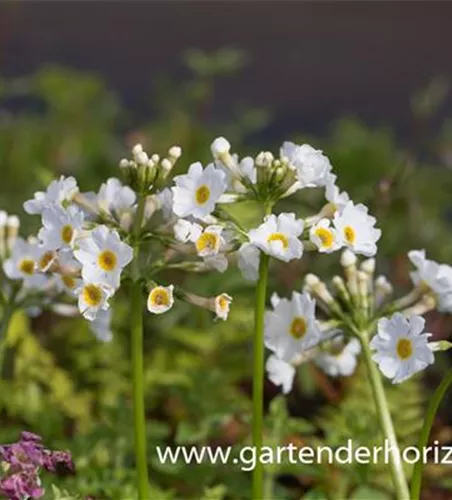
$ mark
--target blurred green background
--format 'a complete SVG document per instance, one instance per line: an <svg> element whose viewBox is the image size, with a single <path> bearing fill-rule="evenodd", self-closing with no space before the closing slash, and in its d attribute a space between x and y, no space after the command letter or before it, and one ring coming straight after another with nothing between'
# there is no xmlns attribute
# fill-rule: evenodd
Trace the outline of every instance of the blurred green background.
<svg viewBox="0 0 452 500"><path fill-rule="evenodd" d="M149 150L162 152L175 143L185 151L177 167L181 172L194 160L210 161L209 145L215 136L225 135L241 155L265 149L277 152L282 139L308 142L327 153L339 178L340 187L348 191L353 199L368 204L384 233L379 245L378 272L388 275L400 291L409 289L407 250L426 247L430 257L452 264L452 156L452 115L448 119L449 79L434 72L408 95L400 96L400 107L409 110L409 119L397 117L389 109L386 121L377 125L361 115L359 96L356 110L331 118L329 111L306 120L287 117L274 98L244 103L238 82L248 79L260 86L261 82L248 71L253 59L248 51L227 46L208 51L186 47L177 55L183 71L167 72L164 63L158 76L148 83L140 70L147 62L131 55L130 86L119 89L88 63L76 69L43 59L34 71L13 71L10 63L0 83L0 208L21 216L23 235L35 232L40 218L25 216L21 204L59 175L75 175L83 191L96 190L108 176L119 176L117 163L137 141ZM128 342L128 303L121 295L115 302L114 341L104 345L95 339L83 320L63 319L47 312L33 319L17 314L9 334L14 356L14 375L0 382L0 442L12 442L23 428L42 434L49 446L71 449L77 464L77 476L58 480L58 487L71 493L61 498L134 499L133 439ZM229 321L213 322L210 314L179 305L162 318L145 318L146 397L153 499L246 499L250 497L250 475L231 465L161 465L153 452L157 444L244 445L249 437L251 344L253 289L234 270L202 277L168 276L207 296L223 289L235 297ZM379 442L373 407L369 407L369 386L360 371L352 378L340 381L328 378L312 365L302 366L294 391L284 400L270 383L266 383L267 441L270 446L286 442L339 445L351 437L363 444ZM295 467L285 464L269 468L268 485L279 499L392 498L386 470L373 465ZM424 404L449 363L444 355L426 375L389 391L399 436L404 444L414 444L421 422ZM337 254L318 259L310 255L298 262L272 267L270 288L284 294L301 287L304 274L309 271L329 278L338 268ZM451 498L452 484L447 468L431 465L427 471L429 480L425 498ZM321 203L321 193L312 192L294 197L280 205L285 210L306 213ZM452 414L446 407L433 432L444 444L452 442ZM436 338L450 338L452 323L447 317L431 314L427 320ZM138 79L145 88L149 107L123 89L134 89ZM80 25L80 54L89 59ZM149 44L159 44L149 19ZM11 26L0 22L0 34L6 39ZM254 225L258 215L251 210L244 222ZM276 88L284 92L284 79L290 79L290 67ZM110 26L121 44L120 26ZM340 85L340 72L328 83ZM13 5L3 12L15 17ZM99 11L109 6L99 3Z"/></svg>

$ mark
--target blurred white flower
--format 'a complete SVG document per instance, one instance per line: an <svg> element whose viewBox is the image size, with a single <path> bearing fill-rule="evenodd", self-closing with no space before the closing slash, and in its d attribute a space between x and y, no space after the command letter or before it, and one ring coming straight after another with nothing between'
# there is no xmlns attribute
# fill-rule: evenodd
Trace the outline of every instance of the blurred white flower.
<svg viewBox="0 0 452 500"><path fill-rule="evenodd" d="M252 281L257 281L259 274L260 251L257 247L250 243L243 243L238 251L238 266L241 272L243 277L247 280Z"/></svg>
<svg viewBox="0 0 452 500"><path fill-rule="evenodd" d="M312 347L318 343L321 337L321 332L317 324L315 316L315 300L311 298L308 293L301 294L293 291L291 300L281 297L272 311L267 311L265 317L265 345L276 354L277 357L290 362L303 351Z"/></svg>
<svg viewBox="0 0 452 500"><path fill-rule="evenodd" d="M113 336L111 328L111 321L112 313L111 309L105 310L101 309L98 312L95 319L90 323L90 328L98 340L105 342L109 342L112 340Z"/></svg>
<svg viewBox="0 0 452 500"><path fill-rule="evenodd" d="M71 202L75 194L77 194L79 190L75 178L62 176L60 179L52 181L48 187L46 192L36 192L33 199L29 200L24 203L24 210L30 214L41 214L46 207L53 206L64 206L66 203Z"/></svg>
<svg viewBox="0 0 452 500"><path fill-rule="evenodd" d="M37 266L37 262L40 256L40 248L36 242L31 243L24 241L22 238L18 238L13 248L11 256L3 264L3 269L7 278L14 280L23 280L24 287L33 288L41 288L47 281L46 277L42 274L38 272Z"/></svg>
<svg viewBox="0 0 452 500"><path fill-rule="evenodd" d="M333 205L336 211L340 214L343 210L350 199L349 195L346 191L341 192L339 188L336 184L337 176L331 173L327 177L325 193L325 196L328 202Z"/></svg>
<svg viewBox="0 0 452 500"><path fill-rule="evenodd" d="M452 267L448 265L435 262L426 258L425 250L413 250L408 253L408 257L417 269L410 274L413 282L417 286L426 286L435 294L440 312L452 312Z"/></svg>
<svg viewBox="0 0 452 500"><path fill-rule="evenodd" d="M116 231L111 231L105 226L98 226L91 232L89 237L79 240L78 243L79 248L74 252L76 258L82 265L82 276L85 281L100 283L111 287L115 289L119 287L120 283L120 277L122 270L132 259L133 255L133 251L131 247L121 241Z"/></svg>
<svg viewBox="0 0 452 500"><path fill-rule="evenodd" d="M310 228L310 241L314 243L318 249L319 252L326 253L330 253L335 251L341 248L341 241L337 237L337 233L335 229L331 225L331 221L328 219L322 219Z"/></svg>
<svg viewBox="0 0 452 500"><path fill-rule="evenodd" d="M314 359L314 363L327 374L333 377L342 376L351 376L354 372L356 368L359 355L361 351L361 346L359 340L355 338L351 339L344 347L342 338L336 338L331 341L331 352L327 351L321 351Z"/></svg>
<svg viewBox="0 0 452 500"><path fill-rule="evenodd" d="M102 210L114 216L119 220L126 213L131 212L134 208L136 201L136 194L129 186L125 186L116 178L109 178L106 182L102 184L96 198L97 206Z"/></svg>
<svg viewBox="0 0 452 500"><path fill-rule="evenodd" d="M233 300L232 297L225 293L223 293L215 297L215 312L218 319L226 320L228 317L230 309L230 304Z"/></svg>
<svg viewBox="0 0 452 500"><path fill-rule="evenodd" d="M377 251L376 243L379 239L381 235L381 230L374 227L376 223L376 219L368 214L368 208L361 204L356 205L350 200L341 213L337 212L334 217L333 223L337 231L338 237L342 243L354 252L370 257L375 255Z"/></svg>
<svg viewBox="0 0 452 500"><path fill-rule="evenodd" d="M274 385L282 387L282 392L287 395L292 389L294 376L296 371L293 365L292 365L272 354L268 358L266 364L266 370L268 374L269 379Z"/></svg>
<svg viewBox="0 0 452 500"><path fill-rule="evenodd" d="M371 340L370 347L374 350L373 359L378 365L383 374L392 380L394 384L404 381L434 362L434 355L428 343L428 339L432 334L424 333L425 319L417 315L406 319L401 313L396 313L390 318L381 318L378 323L378 332Z"/></svg>
<svg viewBox="0 0 452 500"><path fill-rule="evenodd" d="M284 142L281 148L280 154L281 158L287 158L290 167L296 170L297 174L297 179L301 188L323 186L327 183L328 175L332 169L330 161L320 150L316 150L308 144L298 145L291 142Z"/></svg>
<svg viewBox="0 0 452 500"><path fill-rule="evenodd" d="M106 287L104 284L91 282L84 282L75 292L78 296L78 305L80 312L84 318L90 321L94 321L101 310L107 310L109 307L108 299L112 296L113 291L110 287Z"/></svg>
<svg viewBox="0 0 452 500"><path fill-rule="evenodd" d="M301 258L303 251L303 243L297 238L303 233L304 223L301 219L296 219L294 213L282 213L277 217L273 214L267 216L259 227L250 231L249 236L250 242L265 253L286 262L295 259Z"/></svg>
<svg viewBox="0 0 452 500"><path fill-rule="evenodd" d="M84 217L83 212L73 205L66 210L57 205L46 207L42 214L42 220L43 226L38 233L38 237L46 249L51 250L68 249L73 247L77 236L81 233Z"/></svg>
<svg viewBox="0 0 452 500"><path fill-rule="evenodd" d="M225 173L215 168L214 164L209 164L204 170L200 162L191 165L186 175L182 175L174 177L175 185L172 189L173 195L173 210L176 215L180 217L185 217L190 215L196 218L202 218L209 214L214 210L216 202L224 192L226 188Z"/></svg>
<svg viewBox="0 0 452 500"><path fill-rule="evenodd" d="M162 314L166 312L171 309L174 303L173 291L174 287L172 284L167 287L161 286L156 286L150 290L148 297L147 303L147 307L150 312L156 314Z"/></svg>

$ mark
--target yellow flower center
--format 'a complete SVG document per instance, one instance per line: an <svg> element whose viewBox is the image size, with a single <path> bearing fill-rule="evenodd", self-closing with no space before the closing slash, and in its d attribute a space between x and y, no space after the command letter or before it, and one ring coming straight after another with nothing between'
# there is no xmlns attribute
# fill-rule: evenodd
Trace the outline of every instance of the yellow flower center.
<svg viewBox="0 0 452 500"><path fill-rule="evenodd" d="M400 359L404 360L410 358L413 352L413 348L412 341L406 338L401 338L398 342L396 347L397 353Z"/></svg>
<svg viewBox="0 0 452 500"><path fill-rule="evenodd" d="M110 250L104 250L99 254L98 259L98 264L101 269L105 271L110 272L114 270L116 268L117 264L117 257L115 253Z"/></svg>
<svg viewBox="0 0 452 500"><path fill-rule="evenodd" d="M344 234L345 238L348 243L352 244L355 242L356 236L355 230L350 226L346 226L344 229Z"/></svg>
<svg viewBox="0 0 452 500"><path fill-rule="evenodd" d="M73 277L69 276L62 276L62 280L64 284L68 289L72 289L75 287L76 283L75 279Z"/></svg>
<svg viewBox="0 0 452 500"><path fill-rule="evenodd" d="M170 295L168 291L163 287L157 287L150 291L149 299L151 303L152 304L158 306L169 306L170 304Z"/></svg>
<svg viewBox="0 0 452 500"><path fill-rule="evenodd" d="M324 228L320 227L322 228L318 228L315 232L316 235L320 240L323 247L329 248L333 245L334 241L333 232L328 229Z"/></svg>
<svg viewBox="0 0 452 500"><path fill-rule="evenodd" d="M61 228L61 238L63 242L69 245L72 241L74 233L74 231L73 227L69 224L66 225Z"/></svg>
<svg viewBox="0 0 452 500"><path fill-rule="evenodd" d="M288 248L289 244L288 238L282 233L273 233L268 236L267 241L269 243L276 241L280 242L285 250Z"/></svg>
<svg viewBox="0 0 452 500"><path fill-rule="evenodd" d="M95 307L99 305L102 301L103 295L101 288L97 286L92 284L87 284L83 289L83 298L86 304L91 307Z"/></svg>
<svg viewBox="0 0 452 500"><path fill-rule="evenodd" d="M195 245L198 252L201 252L206 250L213 251L217 249L219 242L219 238L218 234L209 232L204 232L197 240Z"/></svg>
<svg viewBox="0 0 452 500"><path fill-rule="evenodd" d="M210 190L208 186L206 185L201 185L196 191L195 195L196 201L199 205L205 204L208 201L210 197Z"/></svg>
<svg viewBox="0 0 452 500"><path fill-rule="evenodd" d="M229 306L230 300L228 296L224 295L220 295L217 300L219 301L217 302L220 310L223 311L227 310Z"/></svg>
<svg viewBox="0 0 452 500"><path fill-rule="evenodd" d="M39 261L39 269L42 271L46 271L48 267L51 263L53 260L55 256L54 252L50 251L46 251L41 257Z"/></svg>
<svg viewBox="0 0 452 500"><path fill-rule="evenodd" d="M290 328L290 333L293 337L297 339L301 339L306 333L307 329L307 325L305 320L304 318L300 316L301 317L295 317L292 322Z"/></svg>
<svg viewBox="0 0 452 500"><path fill-rule="evenodd" d="M33 275L35 267L35 261L29 258L23 258L19 263L18 267L21 272L28 275Z"/></svg>

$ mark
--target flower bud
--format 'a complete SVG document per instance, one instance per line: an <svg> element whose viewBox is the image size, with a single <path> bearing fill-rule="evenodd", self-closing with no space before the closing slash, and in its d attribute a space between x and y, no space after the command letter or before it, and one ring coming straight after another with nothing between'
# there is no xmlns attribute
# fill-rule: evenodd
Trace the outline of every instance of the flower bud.
<svg viewBox="0 0 452 500"><path fill-rule="evenodd" d="M215 159L221 159L222 156L225 155L229 154L230 150L230 143L223 137L218 137L212 142L211 146L211 150L212 154Z"/></svg>
<svg viewBox="0 0 452 500"><path fill-rule="evenodd" d="M174 146L169 149L168 154L174 161L178 160L181 157L182 153L182 149L178 146Z"/></svg>

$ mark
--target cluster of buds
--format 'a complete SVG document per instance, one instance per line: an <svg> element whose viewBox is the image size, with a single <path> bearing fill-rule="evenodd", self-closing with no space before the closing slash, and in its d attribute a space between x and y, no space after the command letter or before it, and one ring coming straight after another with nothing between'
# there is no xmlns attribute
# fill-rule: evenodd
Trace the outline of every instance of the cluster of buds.
<svg viewBox="0 0 452 500"><path fill-rule="evenodd" d="M75 468L70 453L63 451L53 451L44 447L40 436L27 432L22 432L20 440L16 443L0 446L0 460L1 464L0 481L0 495L4 496L11 500L37 499L43 497L45 492L41 485L40 475L42 470L59 475L75 474Z"/></svg>
<svg viewBox="0 0 452 500"><path fill-rule="evenodd" d="M132 150L132 159L128 159L124 158L120 161L119 165L123 172L126 182L138 193L145 194L149 192L156 186L163 186L165 181L182 153L181 147L175 146L170 148L167 156L162 158L156 153L149 156L144 150L141 144L136 144Z"/></svg>

